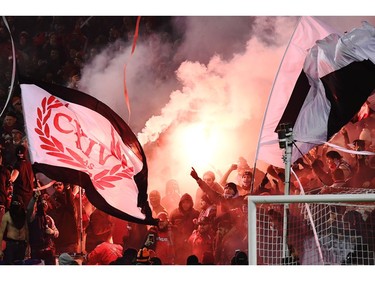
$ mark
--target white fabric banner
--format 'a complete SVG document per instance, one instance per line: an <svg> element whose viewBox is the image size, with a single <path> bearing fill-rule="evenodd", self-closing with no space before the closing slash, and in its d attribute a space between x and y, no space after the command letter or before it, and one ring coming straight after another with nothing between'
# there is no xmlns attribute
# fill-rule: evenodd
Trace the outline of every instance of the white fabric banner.
<svg viewBox="0 0 375 281"><path fill-rule="evenodd" d="M322 23L311 17L302 17L293 35L285 53L271 91L265 115L263 127L261 131L258 152L258 159L262 160L267 163L283 168L285 165L282 160L283 151L279 147L278 135L275 130L281 118L288 103L294 87L302 70L306 56L317 40L322 39L332 33L337 33L334 29ZM295 152L292 156L296 156Z"/></svg>
<svg viewBox="0 0 375 281"><path fill-rule="evenodd" d="M311 50L306 58L304 66L304 71L308 78L311 87L299 114L294 127L294 138L298 146L303 154L307 153L314 146L324 143L327 139L327 125L331 107L330 102L327 100L325 90L321 78L352 63L369 59L375 63L375 28L364 21L362 27L354 29L350 32L345 34L341 37L336 34L332 34L321 40L318 40L316 44ZM300 153L294 153L294 161L301 156ZM357 94L353 92L353 98Z"/></svg>
<svg viewBox="0 0 375 281"><path fill-rule="evenodd" d="M31 84L21 84L23 107L32 164L35 162L74 169L88 174L97 192L112 206L130 215L143 220L145 216L137 206L138 189L134 180L134 175L141 171L143 166L142 161L135 155L131 149L124 144L121 138L108 120L101 115L83 106L67 102L52 95L43 89Z"/></svg>

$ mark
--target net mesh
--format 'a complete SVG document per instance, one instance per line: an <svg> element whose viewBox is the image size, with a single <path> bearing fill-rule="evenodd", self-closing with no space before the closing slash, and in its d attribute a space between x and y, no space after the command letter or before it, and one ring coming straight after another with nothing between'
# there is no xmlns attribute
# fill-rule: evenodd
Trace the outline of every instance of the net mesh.
<svg viewBox="0 0 375 281"><path fill-rule="evenodd" d="M347 265L351 264L360 265L375 265L375 203L366 203L356 202L354 203L294 203L286 205L282 204L257 204L257 264L272 265ZM349 194L362 194L375 193L375 190L345 188L341 187L336 193ZM286 208L286 223L284 223L284 208Z"/></svg>

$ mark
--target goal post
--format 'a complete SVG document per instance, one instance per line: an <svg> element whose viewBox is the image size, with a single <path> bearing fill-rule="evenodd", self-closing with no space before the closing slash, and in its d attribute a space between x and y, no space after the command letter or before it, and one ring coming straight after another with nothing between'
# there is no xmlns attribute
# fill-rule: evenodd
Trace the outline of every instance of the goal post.
<svg viewBox="0 0 375 281"><path fill-rule="evenodd" d="M372 202L371 206L374 207L375 203L375 193L369 193L367 194L330 194L308 195L276 195L254 196L248 196L248 230L249 252L249 265L257 265L258 252L258 248L257 215L257 207L261 204L279 204L286 205L290 203L305 203L308 210L310 205L319 204L326 204L356 203L360 206L363 206L359 203L365 203ZM311 224L314 229L314 224L312 221ZM274 245L268 247L274 247Z"/></svg>

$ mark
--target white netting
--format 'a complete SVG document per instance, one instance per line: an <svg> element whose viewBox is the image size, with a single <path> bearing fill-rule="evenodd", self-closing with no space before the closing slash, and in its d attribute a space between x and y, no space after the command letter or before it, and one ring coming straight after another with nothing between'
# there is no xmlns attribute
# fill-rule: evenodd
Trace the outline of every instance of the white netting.
<svg viewBox="0 0 375 281"><path fill-rule="evenodd" d="M287 223L286 247L283 247L284 219L284 204L263 204L257 205L257 264L275 265L288 264L317 265L335 265L352 264L371 265L375 264L375 203L356 203L291 203L288 210ZM339 194L362 194L375 193L375 190L340 188Z"/></svg>

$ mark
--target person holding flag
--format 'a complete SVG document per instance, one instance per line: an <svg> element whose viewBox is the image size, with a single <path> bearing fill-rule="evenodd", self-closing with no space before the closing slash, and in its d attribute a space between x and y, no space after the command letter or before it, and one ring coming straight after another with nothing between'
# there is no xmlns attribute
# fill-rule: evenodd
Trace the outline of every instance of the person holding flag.
<svg viewBox="0 0 375 281"><path fill-rule="evenodd" d="M29 241L31 252L31 259L42 259L46 265L56 265L55 256L55 250L54 239L59 236L59 232L51 216L49 216L46 212L48 209L47 194L42 195L38 188L34 193L27 207L27 220L29 232Z"/></svg>
<svg viewBox="0 0 375 281"><path fill-rule="evenodd" d="M82 186L89 201L97 208L115 217L140 224L157 225L157 220L153 218L147 198L148 177L147 161L142 148L137 138L126 123L110 108L95 98L82 92L64 87L43 82L32 81L21 77L20 83L24 112L32 165L34 170L58 181Z"/></svg>

